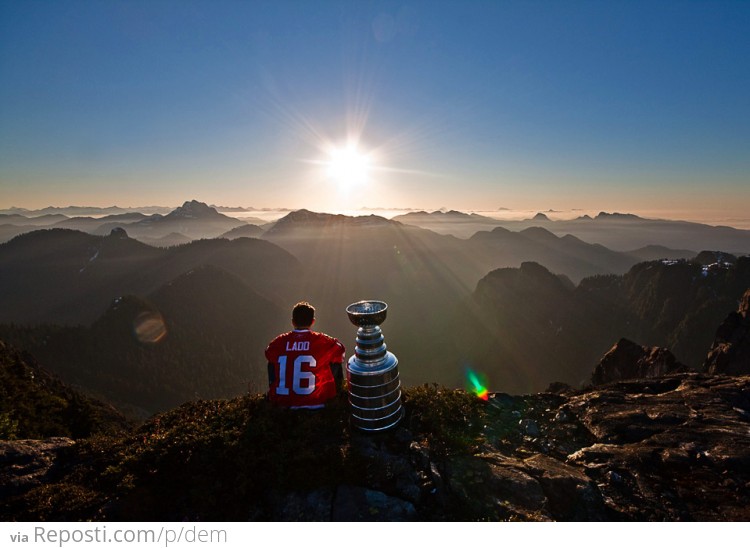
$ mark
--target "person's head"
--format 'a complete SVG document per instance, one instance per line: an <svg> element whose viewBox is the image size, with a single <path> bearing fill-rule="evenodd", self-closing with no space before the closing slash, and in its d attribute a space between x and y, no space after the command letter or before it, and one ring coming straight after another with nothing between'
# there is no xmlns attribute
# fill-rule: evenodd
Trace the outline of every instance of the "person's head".
<svg viewBox="0 0 750 548"><path fill-rule="evenodd" d="M302 301L295 305L292 311L292 324L297 329L303 329L310 328L313 324L315 320L315 308L306 301Z"/></svg>

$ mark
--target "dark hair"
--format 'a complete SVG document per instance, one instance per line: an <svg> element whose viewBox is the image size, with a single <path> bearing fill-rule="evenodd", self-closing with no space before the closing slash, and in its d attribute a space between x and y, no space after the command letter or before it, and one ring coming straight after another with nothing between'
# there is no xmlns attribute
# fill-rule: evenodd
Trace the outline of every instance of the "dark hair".
<svg viewBox="0 0 750 548"><path fill-rule="evenodd" d="M307 328L311 326L315 318L315 308L306 301L302 301L295 305L292 311L292 322L295 328Z"/></svg>

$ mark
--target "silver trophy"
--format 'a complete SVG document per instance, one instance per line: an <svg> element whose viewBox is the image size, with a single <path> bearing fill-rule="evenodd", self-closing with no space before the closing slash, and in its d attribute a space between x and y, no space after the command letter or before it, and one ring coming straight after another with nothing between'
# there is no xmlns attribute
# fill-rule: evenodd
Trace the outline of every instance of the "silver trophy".
<svg viewBox="0 0 750 548"><path fill-rule="evenodd" d="M352 424L361 430L370 431L381 431L396 425L403 416L404 412L401 402L401 392L397 358L386 347L380 325L385 321L388 307L386 302L369 300L350 304L346 309L349 319L358 328L356 342L355 353L349 360L347 366L347 376Z"/></svg>

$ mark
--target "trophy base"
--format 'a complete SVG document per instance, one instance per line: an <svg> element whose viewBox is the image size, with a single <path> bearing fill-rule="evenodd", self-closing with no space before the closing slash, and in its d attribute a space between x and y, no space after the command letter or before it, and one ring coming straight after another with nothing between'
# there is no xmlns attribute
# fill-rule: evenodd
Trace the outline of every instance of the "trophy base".
<svg viewBox="0 0 750 548"><path fill-rule="evenodd" d="M368 419L357 416L353 410L350 419L350 424L359 430L372 433L383 432L397 425L403 417L405 413L403 407L399 406L397 411L388 416L374 419Z"/></svg>
<svg viewBox="0 0 750 548"><path fill-rule="evenodd" d="M369 363L361 361L358 356L352 356L347 365L347 377L349 392L349 405L351 416L351 424L362 431L375 432L386 430L396 425L402 419L404 412L401 401L401 386L398 370L398 361L392 353L386 351L383 358L374 363Z"/></svg>

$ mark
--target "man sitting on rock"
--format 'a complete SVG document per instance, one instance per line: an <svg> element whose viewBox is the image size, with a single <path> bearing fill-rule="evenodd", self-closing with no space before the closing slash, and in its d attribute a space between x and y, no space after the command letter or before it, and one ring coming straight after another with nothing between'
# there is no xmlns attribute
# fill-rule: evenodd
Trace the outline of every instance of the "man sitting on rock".
<svg viewBox="0 0 750 548"><path fill-rule="evenodd" d="M292 408L315 409L324 407L325 403L334 398L343 385L343 372L342 367L345 357L345 347L336 339L325 334L310 330L315 321L315 308L307 302L298 302L292 310L293 331L279 335L271 342L265 352L268 363L269 387L268 398L272 403Z"/></svg>

